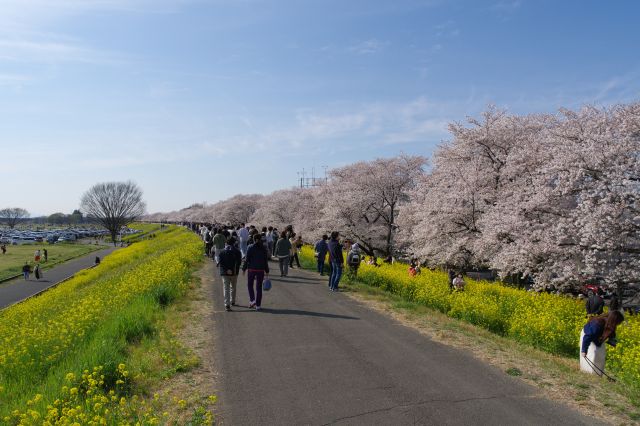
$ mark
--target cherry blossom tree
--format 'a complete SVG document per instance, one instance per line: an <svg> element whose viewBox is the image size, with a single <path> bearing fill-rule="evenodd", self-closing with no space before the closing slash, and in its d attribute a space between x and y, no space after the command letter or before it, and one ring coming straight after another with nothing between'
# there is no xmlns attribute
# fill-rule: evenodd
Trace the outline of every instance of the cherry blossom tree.
<svg viewBox="0 0 640 426"><path fill-rule="evenodd" d="M376 253L385 256L394 254L396 243L394 239L398 229L397 216L401 204L409 200L408 195L424 172L423 168L427 162L426 158L419 156L402 155L388 159L379 159L369 162L360 162L330 171L330 182L318 191L322 202L322 221L326 229L338 229L345 237L359 242L364 251L370 254Z"/></svg>

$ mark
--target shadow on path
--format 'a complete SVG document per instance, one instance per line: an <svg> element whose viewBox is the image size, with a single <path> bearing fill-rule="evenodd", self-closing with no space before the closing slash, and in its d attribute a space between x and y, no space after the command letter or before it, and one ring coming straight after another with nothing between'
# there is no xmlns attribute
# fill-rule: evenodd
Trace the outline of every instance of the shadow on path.
<svg viewBox="0 0 640 426"><path fill-rule="evenodd" d="M270 314L281 315L293 315L306 316L328 318L342 319L355 320L360 320L360 318L356 317L325 313L292 309L280 309L266 308L262 308L261 312Z"/></svg>

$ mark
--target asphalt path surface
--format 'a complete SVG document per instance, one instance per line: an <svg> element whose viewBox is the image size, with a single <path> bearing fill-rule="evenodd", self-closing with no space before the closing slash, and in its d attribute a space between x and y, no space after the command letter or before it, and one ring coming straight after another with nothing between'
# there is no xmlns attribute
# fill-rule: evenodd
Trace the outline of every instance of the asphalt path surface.
<svg viewBox="0 0 640 426"><path fill-rule="evenodd" d="M43 278L36 280L35 276L32 272L28 281L21 277L0 284L0 309L4 308L27 298L45 290L68 278L78 272L94 265L96 256L103 258L115 250L114 246L106 249L99 250L66 262L49 269L43 270Z"/></svg>
<svg viewBox="0 0 640 426"><path fill-rule="evenodd" d="M328 290L326 277L321 279L317 274L295 269L285 278L273 277L273 289L263 295L262 311L249 310L246 277L239 276L237 306L232 312L224 312L221 280L216 276L214 305L215 361L219 377L219 405L216 415L219 423L225 425L401 425L427 424L450 425L574 425L599 423L564 406L548 400L537 390L474 358L470 353L442 345L345 296ZM272 262L269 267L276 270L278 265Z"/></svg>

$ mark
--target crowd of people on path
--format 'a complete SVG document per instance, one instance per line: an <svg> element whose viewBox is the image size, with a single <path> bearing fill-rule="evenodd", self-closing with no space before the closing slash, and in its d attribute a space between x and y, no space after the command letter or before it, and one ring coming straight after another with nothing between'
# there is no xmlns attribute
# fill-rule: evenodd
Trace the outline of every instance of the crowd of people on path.
<svg viewBox="0 0 640 426"><path fill-rule="evenodd" d="M290 268L301 268L299 253L303 245L303 237L295 232L290 225L281 231L272 226L259 229L253 225L228 226L216 224L189 224L190 229L201 236L204 246L204 254L215 262L222 280L225 311L231 311L236 304L237 283L240 273L247 276L247 290L249 298L249 307L258 311L262 308L263 291L271 287L269 261L277 261L280 278L288 277ZM358 244L351 244L347 241L341 243L339 232L333 231L330 236L324 235L315 245L318 272L321 276L328 275L328 289L333 292L338 292L345 262L343 249L348 248L346 263L351 273L356 274L363 257Z"/></svg>
<svg viewBox="0 0 640 426"><path fill-rule="evenodd" d="M236 304L237 283L240 273L247 276L247 287L250 309L261 310L264 290L271 288L269 261L274 259L278 264L280 277L288 277L290 268L300 267L299 253L303 245L302 236L295 233L291 225L280 231L272 226L264 227L260 230L254 226L241 225L236 227L208 225L192 225L192 231L199 233L204 243L205 255L211 257L217 266L222 279L225 310L230 311ZM594 291L589 291L585 305L588 321L583 328L580 339L581 369L599 374L604 374L604 357L597 354L604 343L615 346L616 342L615 334L617 326L625 320L623 314L613 305L604 313L605 304L602 295ZM336 230L329 235L323 235L313 246L319 276L328 276L328 287L331 292L338 292L345 265L353 276L357 276L359 267L365 260L360 246L347 240L340 241L340 233ZM465 290L464 274L449 269L449 286L451 292L460 292ZM409 276L414 277L421 273L420 264L416 259L412 259L409 265ZM376 266L380 266L375 256L369 256L367 263ZM391 264L394 259L384 259Z"/></svg>
<svg viewBox="0 0 640 426"><path fill-rule="evenodd" d="M220 225L191 224L191 229L200 235L204 244L205 255L214 261L222 278L225 310L230 312L236 304L236 296L237 280L241 270L243 275L247 275L247 288L250 302L248 307L259 311L262 305L263 291L270 289L269 266L269 260L277 259L281 278L289 275L289 268L296 266L300 268L299 252L303 245L302 237L294 232L292 225L280 232L274 226L264 227L260 230L256 227L243 224L235 227Z"/></svg>

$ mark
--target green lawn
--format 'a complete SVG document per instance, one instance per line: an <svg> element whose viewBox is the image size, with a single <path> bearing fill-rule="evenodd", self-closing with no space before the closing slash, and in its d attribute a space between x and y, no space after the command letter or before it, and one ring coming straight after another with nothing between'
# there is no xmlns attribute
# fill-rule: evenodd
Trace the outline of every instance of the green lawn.
<svg viewBox="0 0 640 426"><path fill-rule="evenodd" d="M52 245L46 244L11 245L7 245L7 252L3 256L0 251L0 280L2 280L20 274L25 261L28 261L32 268L35 264L34 259L34 252L38 249L42 251L45 247L48 252L48 262L44 263L44 256L41 256L41 267L48 268L54 265L104 247L100 246L85 244L60 244Z"/></svg>

